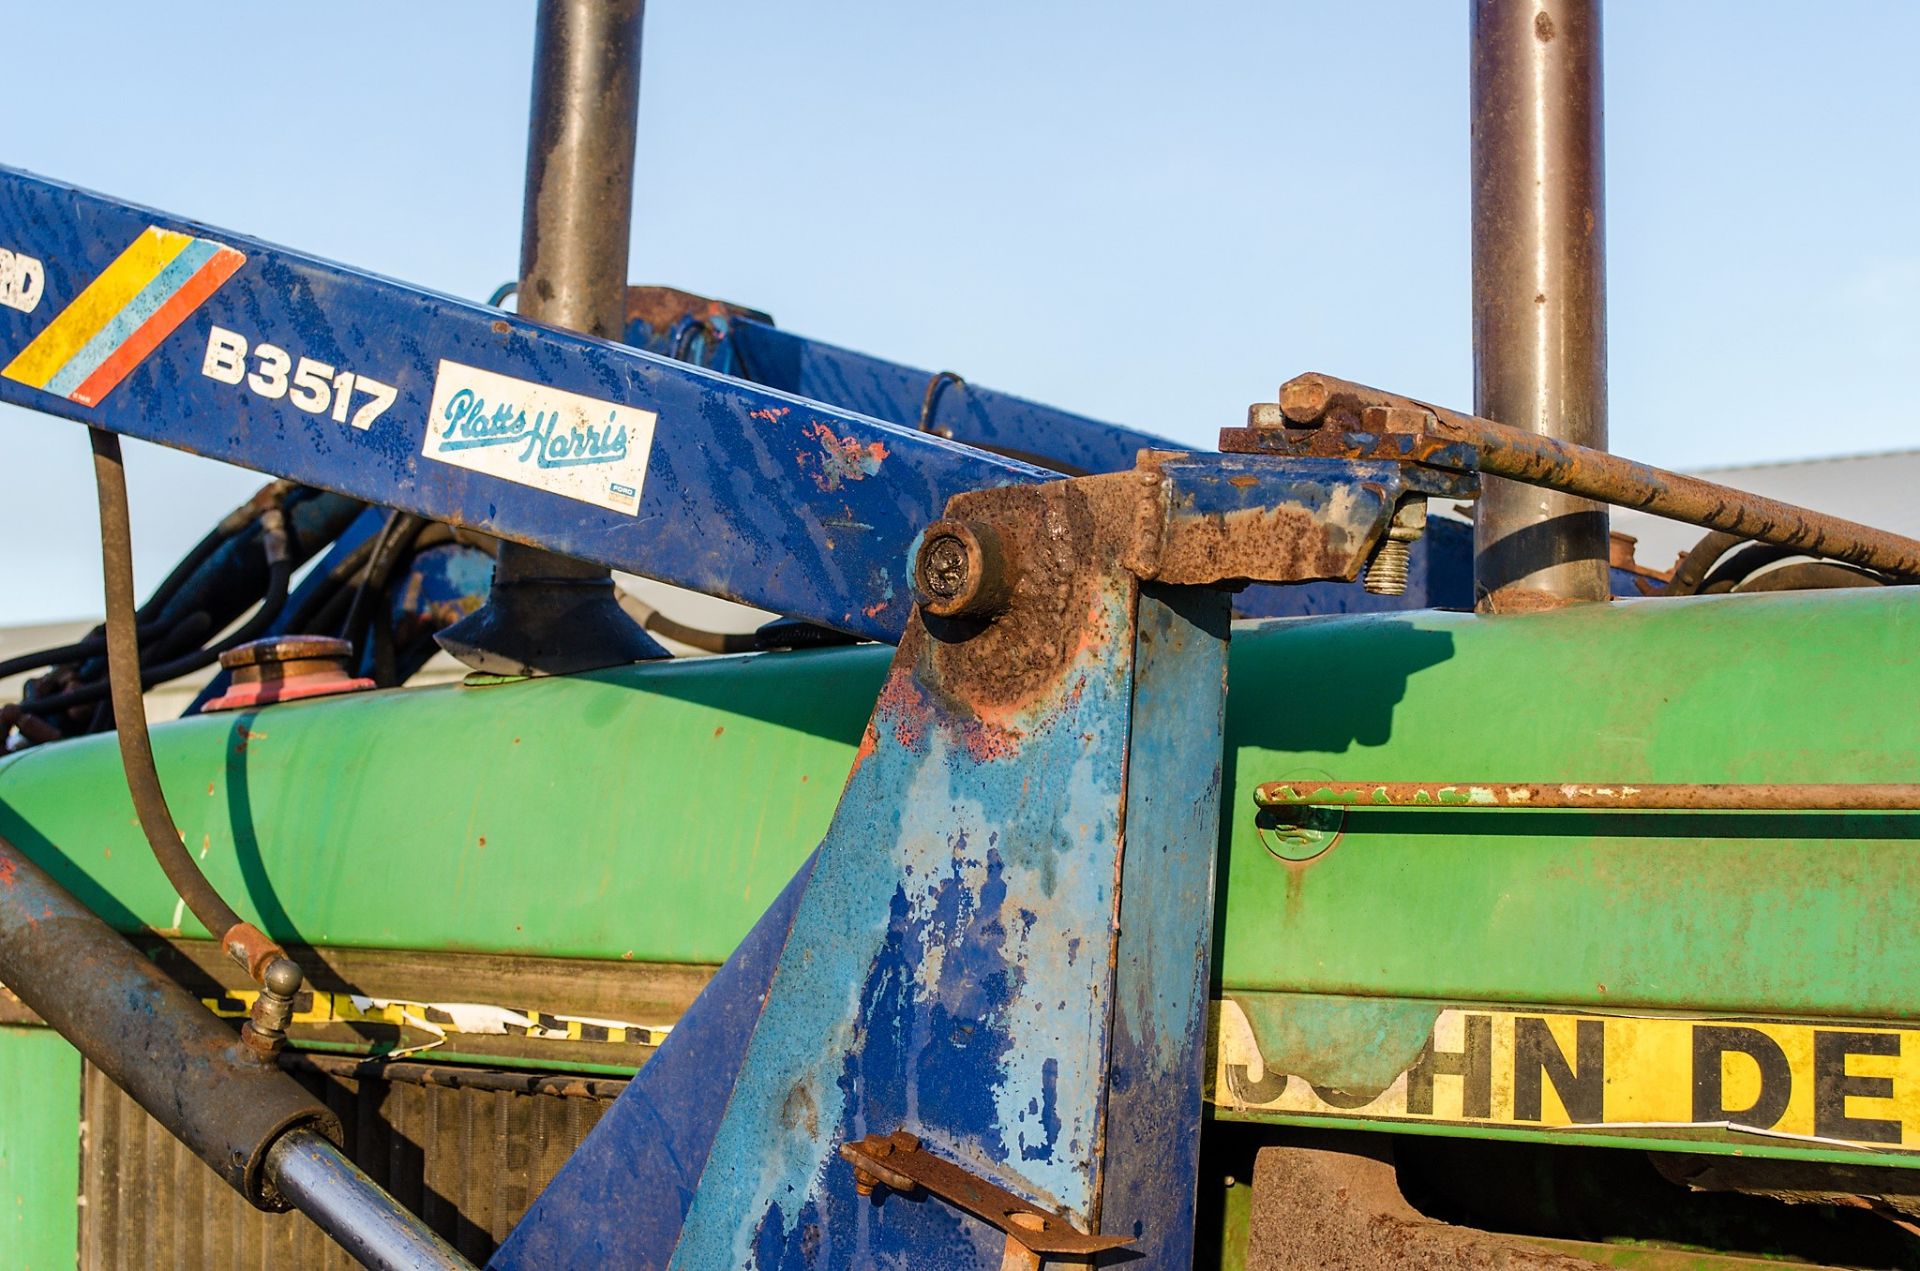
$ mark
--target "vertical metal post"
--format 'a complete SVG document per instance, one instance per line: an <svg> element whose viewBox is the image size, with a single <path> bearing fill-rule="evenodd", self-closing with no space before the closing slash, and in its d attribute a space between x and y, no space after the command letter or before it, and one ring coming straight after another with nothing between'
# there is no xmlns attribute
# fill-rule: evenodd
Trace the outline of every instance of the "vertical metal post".
<svg viewBox="0 0 1920 1271"><path fill-rule="evenodd" d="M538 11L518 302L519 313L538 321L606 338L617 338L623 328L630 231L644 0L541 0ZM538 549L503 542L487 606L438 636L442 646L470 667L499 674L562 674L668 656L618 605L608 570Z"/></svg>
<svg viewBox="0 0 1920 1271"><path fill-rule="evenodd" d="M1596 449L1606 447L1606 350L1604 261L1601 0L1473 0L1471 23L1473 310L1476 415ZM1584 499L1489 477L1479 500L1475 533L1477 606L1483 611L1508 611L1609 598L1608 527L1604 506Z"/></svg>
<svg viewBox="0 0 1920 1271"><path fill-rule="evenodd" d="M644 0L541 0L538 13L520 273L519 311L528 318L606 338L616 338L622 330L629 249Z"/></svg>

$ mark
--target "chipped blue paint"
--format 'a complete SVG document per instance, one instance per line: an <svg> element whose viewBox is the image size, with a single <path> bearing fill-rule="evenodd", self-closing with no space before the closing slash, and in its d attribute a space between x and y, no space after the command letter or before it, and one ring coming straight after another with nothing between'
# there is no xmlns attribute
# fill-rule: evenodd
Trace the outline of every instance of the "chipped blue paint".
<svg viewBox="0 0 1920 1271"><path fill-rule="evenodd" d="M1101 1220L1102 1231L1134 1235L1146 1267L1183 1267L1192 1256L1203 1082L1205 1014L1208 996L1211 924L1195 917L1213 913L1227 678L1228 596L1215 590L1147 588L1139 599L1139 659L1129 755L1119 944Z"/></svg>
<svg viewBox="0 0 1920 1271"><path fill-rule="evenodd" d="M1121 782L1131 689L1130 586L1115 581L1100 596L1115 641L1087 651L1009 738L961 707L947 704L912 649L903 647L869 728L871 747L857 765L827 837L716 1143L710 1165L671 1263L674 1268L864 1266L930 1249L924 1204L877 1205L856 1195L838 1143L909 1126L932 1149L1084 1224L1095 1206L1095 1152L1103 1097ZM996 1265L1002 1239L990 1229L967 1238L985 1265Z"/></svg>

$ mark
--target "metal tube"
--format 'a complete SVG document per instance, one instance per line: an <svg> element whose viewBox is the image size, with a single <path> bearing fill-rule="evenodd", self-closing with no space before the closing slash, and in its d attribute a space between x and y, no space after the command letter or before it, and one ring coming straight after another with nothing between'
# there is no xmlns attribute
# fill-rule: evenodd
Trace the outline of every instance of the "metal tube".
<svg viewBox="0 0 1920 1271"><path fill-rule="evenodd" d="M1475 0L1471 10L1472 226L1475 413L1533 433L1604 450L1607 442L1601 35L1600 0ZM1476 604L1485 612L1610 598L1606 510L1584 499L1495 482L1486 483L1475 515Z"/></svg>
<svg viewBox="0 0 1920 1271"><path fill-rule="evenodd" d="M280 1193L366 1267L382 1271L412 1271L435 1268L470 1271L473 1265L411 1213L403 1209L330 1141L308 1130L294 1130L280 1137L269 1153L266 1167Z"/></svg>
<svg viewBox="0 0 1920 1271"><path fill-rule="evenodd" d="M631 221L643 9L643 0L542 0L538 12L519 290L519 312L532 319L606 338L618 338L623 330Z"/></svg>
<svg viewBox="0 0 1920 1271"><path fill-rule="evenodd" d="M1339 806L1433 810L1520 809L1743 811L1920 811L1920 784L1824 783L1803 784L1589 783L1269 782L1255 788L1255 803L1266 808Z"/></svg>
<svg viewBox="0 0 1920 1271"><path fill-rule="evenodd" d="M317 1127L338 1135L338 1119L298 1083L241 1042L230 1028L155 966L10 843L0 839L0 980L127 1094L257 1207L281 1209L265 1179L264 1163L271 1144L291 1127Z"/></svg>
<svg viewBox="0 0 1920 1271"><path fill-rule="evenodd" d="M1473 445L1481 471L1528 484L1573 493L1735 535L1906 577L1920 577L1920 541L1780 501L1665 470L1334 377L1311 372L1288 381L1280 390L1281 424L1367 431L1370 411L1409 411L1439 438Z"/></svg>
<svg viewBox="0 0 1920 1271"><path fill-rule="evenodd" d="M1702 480L1476 420L1458 428L1441 419L1439 432L1455 431L1478 446L1482 470L1534 485L1563 490L1755 540L1909 577L1920 576L1920 541Z"/></svg>
<svg viewBox="0 0 1920 1271"><path fill-rule="evenodd" d="M624 331L644 0L541 0L538 10L517 311L530 319L614 340ZM502 541L487 606L438 636L443 647L470 667L493 674L563 674L667 656L665 651L619 608L608 569L539 549Z"/></svg>

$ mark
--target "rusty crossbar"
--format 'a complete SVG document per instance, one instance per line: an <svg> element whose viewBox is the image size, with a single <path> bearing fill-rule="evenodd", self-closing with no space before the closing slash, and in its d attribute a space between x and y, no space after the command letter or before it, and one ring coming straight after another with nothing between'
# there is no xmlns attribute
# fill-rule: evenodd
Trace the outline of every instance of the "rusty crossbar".
<svg viewBox="0 0 1920 1271"><path fill-rule="evenodd" d="M1255 787L1255 803L1264 808L1351 807L1439 810L1507 809L1622 809L1716 811L1920 811L1920 783L1827 783L1793 784L1675 783L1307 782L1274 781Z"/></svg>
<svg viewBox="0 0 1920 1271"><path fill-rule="evenodd" d="M1311 373L1289 380L1280 391L1280 412L1290 425L1365 428L1368 410L1415 410L1429 416L1436 436L1474 446L1485 473L1618 505L1904 577L1920 578L1920 541L1755 494L1646 465L1605 452L1321 374Z"/></svg>

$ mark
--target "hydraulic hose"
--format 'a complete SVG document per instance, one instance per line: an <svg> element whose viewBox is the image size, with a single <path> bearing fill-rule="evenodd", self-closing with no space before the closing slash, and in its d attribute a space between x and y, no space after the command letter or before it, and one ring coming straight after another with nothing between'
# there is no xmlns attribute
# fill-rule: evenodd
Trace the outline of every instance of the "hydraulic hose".
<svg viewBox="0 0 1920 1271"><path fill-rule="evenodd" d="M69 644L35 651L0 661L0 680L27 671L76 662L102 655L106 650L105 630L97 630L80 640ZM138 629L143 640L160 634L159 624L141 624Z"/></svg>
<svg viewBox="0 0 1920 1271"><path fill-rule="evenodd" d="M280 546L281 555L271 564L267 594L248 621L219 643L140 669L140 681L144 690L211 665L222 652L263 635L285 605L293 567ZM88 684L55 694L23 701L24 706L41 715L109 698L111 690L110 682ZM265 537L270 555L285 541L283 534L269 532ZM106 647L111 661L111 639ZM268 511L265 516L272 519L276 514Z"/></svg>
<svg viewBox="0 0 1920 1271"><path fill-rule="evenodd" d="M338 1116L259 1051L238 1042L230 1028L13 845L0 837L0 979L88 1060L254 1206L270 1211L298 1208L368 1267L467 1269L470 1264L359 1170L333 1143L341 1134Z"/></svg>
<svg viewBox="0 0 1920 1271"><path fill-rule="evenodd" d="M238 916L206 878L182 841L158 778L145 714L135 614L130 518L122 454L117 434L90 428L101 526L109 685L121 757L137 819L166 878L193 914L263 989L242 1036L251 1045L270 1053L278 1049L304 976L276 942ZM285 560L276 563L277 591L284 600Z"/></svg>

